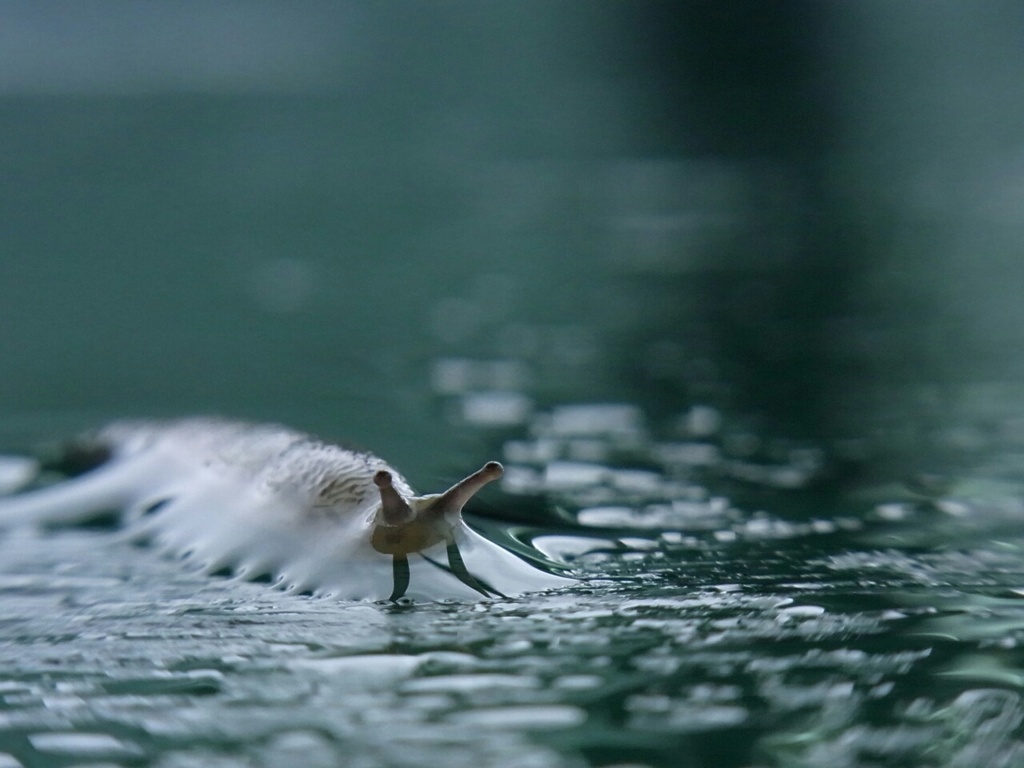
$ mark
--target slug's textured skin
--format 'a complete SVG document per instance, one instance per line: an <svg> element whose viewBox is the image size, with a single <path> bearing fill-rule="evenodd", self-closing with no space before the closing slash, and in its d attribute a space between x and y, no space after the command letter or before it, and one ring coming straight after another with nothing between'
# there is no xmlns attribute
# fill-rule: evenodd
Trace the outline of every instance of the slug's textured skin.
<svg viewBox="0 0 1024 768"><path fill-rule="evenodd" d="M269 576L283 588L351 600L422 599L479 599L545 589L565 584L567 580L533 566L470 529L461 518L461 506L479 487L501 474L500 466L492 462L443 494L417 497L404 478L379 457L324 443L285 427L253 425L217 419L198 418L169 422L116 422L77 444L105 462L79 476L38 490L0 498L0 526L80 522L107 511L118 511L129 534L195 563L210 573L230 571L244 577Z"/></svg>

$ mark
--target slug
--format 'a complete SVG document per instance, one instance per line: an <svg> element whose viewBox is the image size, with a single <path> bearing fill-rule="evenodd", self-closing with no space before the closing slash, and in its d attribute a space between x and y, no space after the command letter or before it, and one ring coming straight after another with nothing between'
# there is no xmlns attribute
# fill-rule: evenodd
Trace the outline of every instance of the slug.
<svg viewBox="0 0 1024 768"><path fill-rule="evenodd" d="M116 422L73 444L63 454L62 463L89 468L80 475L48 486L0 498L0 527L84 522L115 511L130 538L150 542L165 552L191 562L209 574L230 572L247 579L268 577L282 589L350 600L455 599L502 597L564 585L570 580L540 569L474 531L462 520L462 506L483 486L502 476L501 464L491 461L441 494L417 496L402 475L377 456L328 444L282 426L249 424L205 417L170 421Z"/></svg>

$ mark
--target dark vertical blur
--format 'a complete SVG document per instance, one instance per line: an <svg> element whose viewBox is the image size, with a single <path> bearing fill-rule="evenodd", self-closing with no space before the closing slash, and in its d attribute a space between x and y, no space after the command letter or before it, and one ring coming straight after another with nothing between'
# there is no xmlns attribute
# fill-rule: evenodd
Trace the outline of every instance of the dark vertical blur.
<svg viewBox="0 0 1024 768"><path fill-rule="evenodd" d="M649 127L637 148L656 157L681 159L698 169L710 167L732 175L742 187L739 215L726 225L733 231L696 254L681 248L675 257L689 263L670 281L678 314L668 316L660 349L670 353L673 340L689 347L687 335L695 330L708 354L704 371L690 375L685 395L725 398L728 404L758 412L799 432L818 435L831 429L830 400L838 367L828 333L832 319L842 316L852 285L871 262L860 224L842 213L844 190L833 176L831 166L838 139L837 78L829 40L831 5L818 2L770 2L759 0L723 3L714 0L682 3L646 2L629 4L628 41L637 65L631 76L651 84ZM702 195L714 196L714 184L693 192L699 210ZM660 347L647 352L656 358Z"/></svg>
<svg viewBox="0 0 1024 768"><path fill-rule="evenodd" d="M1024 313L1016 288L1024 277L1021 187L1024 132L1024 67L1015 52L1024 24L1019 3L761 2L629 3L624 8L628 61L620 71L638 109L635 153L660 160L661 173L649 173L632 201L652 215L635 217L623 272L639 278L635 292L647 318L658 315L661 322L637 329L624 343L628 366L669 397L709 398L807 435L866 432L885 422L906 430L947 421L962 407L998 414L998 401L1021 375ZM661 256L644 259L645 246L656 239Z"/></svg>

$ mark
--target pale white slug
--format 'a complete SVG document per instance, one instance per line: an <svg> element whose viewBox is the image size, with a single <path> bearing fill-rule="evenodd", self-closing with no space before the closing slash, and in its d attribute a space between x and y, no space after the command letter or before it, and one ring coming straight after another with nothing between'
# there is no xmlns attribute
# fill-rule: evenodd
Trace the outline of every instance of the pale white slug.
<svg viewBox="0 0 1024 768"><path fill-rule="evenodd" d="M128 534L195 563L210 573L230 571L248 579L268 575L283 589L353 600L442 599L479 599L558 587L570 581L534 566L471 529L462 519L461 508L476 491L502 474L501 464L491 462L441 494L417 496L399 473L377 456L332 445L280 426L260 426L219 419L197 418L166 422L117 422L72 445L99 465L72 479L0 499L0 526L81 522L111 510L120 515Z"/></svg>

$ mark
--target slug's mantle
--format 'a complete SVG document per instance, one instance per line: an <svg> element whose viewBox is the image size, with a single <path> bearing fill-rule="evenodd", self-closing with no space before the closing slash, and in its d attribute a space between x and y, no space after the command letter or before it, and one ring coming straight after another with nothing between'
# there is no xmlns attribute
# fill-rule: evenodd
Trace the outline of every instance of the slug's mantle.
<svg viewBox="0 0 1024 768"><path fill-rule="evenodd" d="M82 522L108 511L118 512L129 535L194 563L209 573L230 571L246 578L269 576L283 589L352 600L463 599L511 595L561 586L569 580L537 568L474 531L462 520L461 508L482 486L502 476L501 464L491 462L441 494L418 496L396 470L374 455L324 443L285 427L253 425L217 419L196 418L169 422L117 422L70 445L64 457L83 457L99 465L76 477L43 488L0 499L0 526Z"/></svg>

